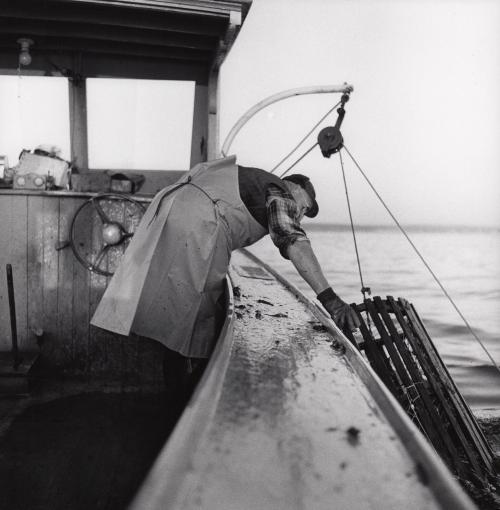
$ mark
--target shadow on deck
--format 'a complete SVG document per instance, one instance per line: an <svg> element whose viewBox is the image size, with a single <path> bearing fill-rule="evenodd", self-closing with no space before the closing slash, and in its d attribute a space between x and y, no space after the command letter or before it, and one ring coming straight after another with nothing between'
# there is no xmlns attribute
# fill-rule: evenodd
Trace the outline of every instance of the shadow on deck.
<svg viewBox="0 0 500 510"><path fill-rule="evenodd" d="M54 384L25 400L0 400L0 408L5 424L0 432L0 477L2 484L0 495L0 507L12 510L29 509L71 510L84 509L123 509L128 505L176 423L179 415L169 410L164 391L124 391L118 387L108 387L102 391L77 383L64 381L64 394Z"/></svg>

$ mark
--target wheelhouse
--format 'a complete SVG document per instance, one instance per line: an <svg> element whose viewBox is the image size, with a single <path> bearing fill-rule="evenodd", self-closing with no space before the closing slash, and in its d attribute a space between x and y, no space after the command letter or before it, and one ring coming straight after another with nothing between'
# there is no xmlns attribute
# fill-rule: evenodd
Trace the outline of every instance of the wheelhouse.
<svg viewBox="0 0 500 510"><path fill-rule="evenodd" d="M4 116L0 153L3 157L0 196L2 247L0 254L2 269L8 264L12 265L17 317L17 340L21 351L37 350L37 342L42 344L43 359L47 366L71 373L129 373L134 364L125 353L111 350L104 356L107 335L88 327L88 321L112 272L110 268L119 258L120 250L112 248L99 262L101 271L95 271L96 259L100 256L99 239L103 234L98 212L85 209L74 222L75 215L87 201L101 191L109 191L110 179L117 174L126 181L140 180L140 191L132 199L143 204L159 189L170 183L191 166L216 155L218 144L218 76L220 67L232 45L250 6L249 1L167 0L133 1L89 0L5 1L0 13L0 101L10 108L10 116ZM62 158L72 163L71 181L54 189L36 188L29 175L13 187L7 173L15 168L22 150L44 149L47 143L62 147ZM137 214L126 205L108 201L98 208L115 221L137 223ZM7 288L1 287L0 319L4 325L10 324ZM1 339L0 351L10 351L11 341L7 326ZM85 267L67 246L73 236L74 245L80 246ZM151 157L150 143L155 145L158 158Z"/></svg>

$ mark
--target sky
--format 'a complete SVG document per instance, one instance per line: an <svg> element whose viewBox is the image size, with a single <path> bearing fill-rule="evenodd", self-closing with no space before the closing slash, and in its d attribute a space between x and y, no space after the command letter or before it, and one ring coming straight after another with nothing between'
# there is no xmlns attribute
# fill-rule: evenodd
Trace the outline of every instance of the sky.
<svg viewBox="0 0 500 510"><path fill-rule="evenodd" d="M492 0L265 0L254 0L242 29L221 70L221 145L232 126L245 111L262 99L281 91L305 86L349 83L354 86L342 127L345 144L394 214L403 224L500 226L500 3ZM288 99L258 113L239 133L229 151L237 155L239 164L271 169L340 98L336 94ZM314 222L345 223L348 219L339 155L325 159L317 148L291 171L307 174L316 186L320 211ZM348 155L344 152L343 159L355 223L363 224L386 224L392 221L363 179ZM335 123L336 117L333 113L283 166L283 171L314 143L321 128Z"/></svg>

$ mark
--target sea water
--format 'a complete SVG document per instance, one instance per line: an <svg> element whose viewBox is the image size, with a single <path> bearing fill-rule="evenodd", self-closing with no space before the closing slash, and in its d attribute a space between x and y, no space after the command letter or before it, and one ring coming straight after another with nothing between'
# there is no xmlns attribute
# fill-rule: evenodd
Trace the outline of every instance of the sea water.
<svg viewBox="0 0 500 510"><path fill-rule="evenodd" d="M457 385L474 412L483 416L500 416L500 375L480 345L471 334L456 311L400 231L391 227L362 227L355 230L364 284L371 288L372 296L384 296L404 297L414 305ZM464 228L412 227L407 230L409 237L422 255L496 362L500 366L500 228ZM318 259L331 286L346 302L361 302L362 298L359 272L354 247L353 237L350 227L309 223L304 226ZM315 299L314 293L300 277L291 263L283 258L267 236L250 250L286 277L308 296Z"/></svg>

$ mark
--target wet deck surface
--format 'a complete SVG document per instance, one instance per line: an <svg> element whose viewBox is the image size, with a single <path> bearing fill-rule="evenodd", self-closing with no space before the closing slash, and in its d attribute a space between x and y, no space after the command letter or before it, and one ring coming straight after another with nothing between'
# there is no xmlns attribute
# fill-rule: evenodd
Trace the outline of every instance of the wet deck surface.
<svg viewBox="0 0 500 510"><path fill-rule="evenodd" d="M116 390L76 394L59 397L39 395L29 401L17 402L18 409L0 435L0 508L12 510L71 510L124 509L130 501L172 429L177 418L167 411L164 393L124 392ZM5 413L9 402L3 402L1 406ZM11 411L16 402L10 402Z"/></svg>
<svg viewBox="0 0 500 510"><path fill-rule="evenodd" d="M153 471L151 484L133 508L163 508L216 510L231 509L334 509L338 510L389 509L428 509L441 508L426 484L425 471L414 462L343 355L331 347L331 338L313 315L274 279L260 269L254 271L243 253L233 253L231 277L236 288L234 338L228 367L216 407L208 417L205 429L190 439L198 444L184 465L185 473L175 473L181 483L173 489L162 492L162 484L176 455L184 447L168 448L176 442L176 431Z"/></svg>

